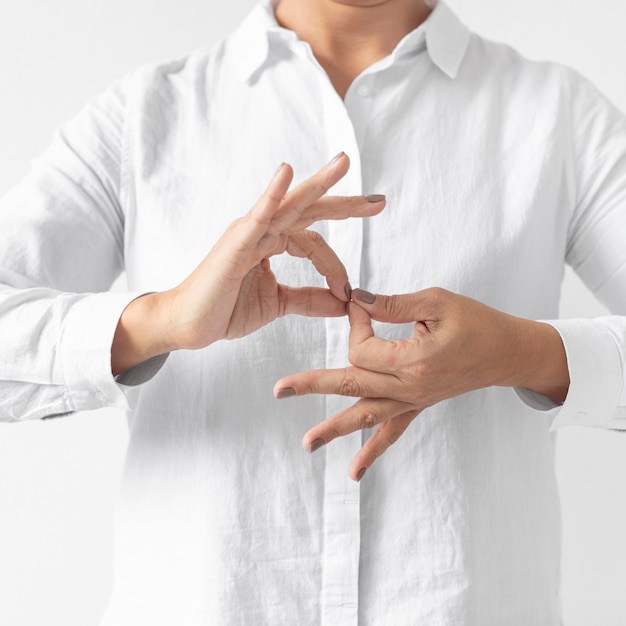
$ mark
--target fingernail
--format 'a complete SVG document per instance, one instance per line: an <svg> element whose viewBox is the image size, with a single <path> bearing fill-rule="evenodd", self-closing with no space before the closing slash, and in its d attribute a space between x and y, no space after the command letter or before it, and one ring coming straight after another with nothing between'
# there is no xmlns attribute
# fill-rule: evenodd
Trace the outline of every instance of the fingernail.
<svg viewBox="0 0 626 626"><path fill-rule="evenodd" d="M352 289L350 282L347 282L345 285L344 290L348 301L352 300L351 299Z"/></svg>
<svg viewBox="0 0 626 626"><path fill-rule="evenodd" d="M280 165L276 171L273 177L274 179L280 173L285 164L284 162L280 164Z"/></svg>
<svg viewBox="0 0 626 626"><path fill-rule="evenodd" d="M376 296L368 291L357 288L352 291L352 294L354 298L364 303L369 304L373 304L376 298Z"/></svg>
<svg viewBox="0 0 626 626"><path fill-rule="evenodd" d="M324 439L320 438L318 438L312 442L309 448L309 452L312 453L324 446L326 443Z"/></svg>
<svg viewBox="0 0 626 626"><path fill-rule="evenodd" d="M329 163L329 165L331 165L335 163L337 161L343 156L346 154L342 151L333 158Z"/></svg>
<svg viewBox="0 0 626 626"><path fill-rule="evenodd" d="M296 394L296 390L292 388L285 388L277 391L276 396L277 399L282 399L295 396Z"/></svg>
<svg viewBox="0 0 626 626"><path fill-rule="evenodd" d="M367 195L365 198L368 203L375 203L380 202L386 199L386 196L381 194L374 194L372 195Z"/></svg>
<svg viewBox="0 0 626 626"><path fill-rule="evenodd" d="M367 470L367 468L363 467L358 473L356 479L357 482L360 482Z"/></svg>

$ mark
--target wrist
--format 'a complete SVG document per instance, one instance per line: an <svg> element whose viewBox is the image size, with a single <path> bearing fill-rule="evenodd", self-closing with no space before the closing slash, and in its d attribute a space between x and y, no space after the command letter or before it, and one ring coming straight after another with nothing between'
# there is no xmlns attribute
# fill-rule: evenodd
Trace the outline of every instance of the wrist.
<svg viewBox="0 0 626 626"><path fill-rule="evenodd" d="M173 325L168 321L171 308L169 291L160 293L150 293L135 299L126 307L121 316L117 326L111 351L111 362L113 375L117 375L153 357L179 349L173 331Z"/></svg>
<svg viewBox="0 0 626 626"><path fill-rule="evenodd" d="M568 366L565 350L559 333L550 325L542 322L520 319L520 331L518 337L516 364L516 369L511 386L530 390L546 397L558 404L562 404L566 398L570 383Z"/></svg>

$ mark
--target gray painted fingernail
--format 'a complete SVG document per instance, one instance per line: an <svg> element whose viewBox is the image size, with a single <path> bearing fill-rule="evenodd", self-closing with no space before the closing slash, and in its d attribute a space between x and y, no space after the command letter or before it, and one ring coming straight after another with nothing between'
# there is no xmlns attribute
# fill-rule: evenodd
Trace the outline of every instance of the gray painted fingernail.
<svg viewBox="0 0 626 626"><path fill-rule="evenodd" d="M320 438L318 438L312 442L309 448L309 452L312 453L324 446L326 443L324 439Z"/></svg>
<svg viewBox="0 0 626 626"><path fill-rule="evenodd" d="M371 195L368 195L365 197L367 202L370 203L376 203L381 202L386 199L386 196L381 194L375 194Z"/></svg>
<svg viewBox="0 0 626 626"><path fill-rule="evenodd" d="M337 161L343 156L346 154L342 151L333 158L329 163L329 165L331 165L335 163Z"/></svg>
<svg viewBox="0 0 626 626"><path fill-rule="evenodd" d="M284 162L280 164L280 165L276 171L274 175L274 178L280 173L283 168L285 164Z"/></svg>
<svg viewBox="0 0 626 626"><path fill-rule="evenodd" d="M360 469L357 475L356 480L358 482L360 482L367 470L368 469L364 467Z"/></svg>
<svg viewBox="0 0 626 626"><path fill-rule="evenodd" d="M375 302L376 296L370 292L357 288L352 291L352 294L355 299L367 304L372 304Z"/></svg>
<svg viewBox="0 0 626 626"><path fill-rule="evenodd" d="M348 301L351 301L352 287L349 281L345 285L344 290Z"/></svg>
<svg viewBox="0 0 626 626"><path fill-rule="evenodd" d="M277 399L281 399L295 396L296 394L296 390L292 388L285 388L277 391L276 396Z"/></svg>

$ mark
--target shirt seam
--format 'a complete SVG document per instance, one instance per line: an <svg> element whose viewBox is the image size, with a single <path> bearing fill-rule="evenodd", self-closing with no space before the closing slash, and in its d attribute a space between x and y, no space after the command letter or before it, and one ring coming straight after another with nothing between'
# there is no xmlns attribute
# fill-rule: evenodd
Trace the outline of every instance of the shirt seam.
<svg viewBox="0 0 626 626"><path fill-rule="evenodd" d="M619 343L613 332L610 327L605 327L612 340L614 346L617 353L617 360L619 364L620 372L621 389L615 406L609 418L606 422L610 422L616 410L624 407L620 403L624 390L625 373L624 368L624 364L621 357L621 352Z"/></svg>
<svg viewBox="0 0 626 626"><path fill-rule="evenodd" d="M121 136L120 157L120 184L119 201L122 214L122 224L123 228L121 245L122 267L122 271L125 271L125 225L128 212L128 201L130 182L130 136L130 115L129 111L130 107L130 87L128 87L125 96L123 120L123 127Z"/></svg>

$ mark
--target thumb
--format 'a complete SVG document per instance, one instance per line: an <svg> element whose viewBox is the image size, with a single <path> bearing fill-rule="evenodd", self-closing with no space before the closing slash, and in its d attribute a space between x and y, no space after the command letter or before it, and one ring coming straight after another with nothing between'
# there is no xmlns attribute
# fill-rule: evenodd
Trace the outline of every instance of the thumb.
<svg viewBox="0 0 626 626"><path fill-rule="evenodd" d="M371 293L361 289L353 289L352 294L353 301L367 311L371 318L378 321L394 323L407 323L421 321L438 320L444 290L433 288L409 294L391 295L390 296Z"/></svg>
<svg viewBox="0 0 626 626"><path fill-rule="evenodd" d="M351 347L355 347L374 337L374 333L371 322L370 314L360 306L353 306L348 302L348 311L350 327L350 334L349 343Z"/></svg>

